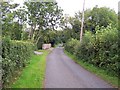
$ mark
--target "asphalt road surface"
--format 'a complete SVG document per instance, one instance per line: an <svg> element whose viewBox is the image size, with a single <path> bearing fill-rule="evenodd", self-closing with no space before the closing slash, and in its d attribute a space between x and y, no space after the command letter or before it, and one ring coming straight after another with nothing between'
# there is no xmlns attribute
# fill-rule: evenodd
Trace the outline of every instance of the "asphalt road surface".
<svg viewBox="0 0 120 90"><path fill-rule="evenodd" d="M86 70L79 65L77 64L67 56L64 53L62 48L56 48L48 55L47 60L46 72L45 81L45 88L112 88L112 86L111 86L103 80L98 77L95 75Z"/></svg>

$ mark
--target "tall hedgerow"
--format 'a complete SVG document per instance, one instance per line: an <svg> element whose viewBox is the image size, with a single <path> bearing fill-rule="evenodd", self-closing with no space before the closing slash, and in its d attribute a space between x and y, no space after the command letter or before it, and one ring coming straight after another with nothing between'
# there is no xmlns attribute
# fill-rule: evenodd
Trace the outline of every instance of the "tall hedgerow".
<svg viewBox="0 0 120 90"><path fill-rule="evenodd" d="M6 83L10 83L10 79L12 78L16 71L20 70L24 67L25 67L27 63L29 63L30 58L33 52L34 46L35 45L30 42L25 41L23 42L24 41L11 40L8 38L3 38L2 41L2 79L3 87L5 83L8 84Z"/></svg>
<svg viewBox="0 0 120 90"><path fill-rule="evenodd" d="M83 37L82 43L75 43L79 41L77 41L73 39L67 42L65 46L65 49L69 52L73 54L73 51L76 56L77 57L81 60L85 60L84 61L94 65L96 66L107 70L115 75L118 75L118 72L120 72L118 65L119 60L118 55L118 32L117 28L113 27L110 24L109 26L105 28L103 27L96 27L96 32L97 33L93 34L90 32L86 32Z"/></svg>

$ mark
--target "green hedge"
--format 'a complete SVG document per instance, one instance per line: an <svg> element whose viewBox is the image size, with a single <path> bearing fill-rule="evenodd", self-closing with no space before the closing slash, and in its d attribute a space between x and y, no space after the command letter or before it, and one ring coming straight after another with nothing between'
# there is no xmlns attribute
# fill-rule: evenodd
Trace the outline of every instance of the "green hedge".
<svg viewBox="0 0 120 90"><path fill-rule="evenodd" d="M118 61L119 63L118 54L118 32L117 28L114 28L110 26L106 27L108 28L101 27L100 29L100 27L96 27L96 31L98 31L94 34L93 34L90 32L86 32L83 37L82 43L79 43L79 41L72 39L67 42L65 46L65 49L69 52L73 54L79 58L79 59L94 65L101 68L105 69L109 72L113 73L113 75L118 75L118 71L119 73L120 71L118 67Z"/></svg>
<svg viewBox="0 0 120 90"><path fill-rule="evenodd" d="M30 58L33 52L34 46L33 44L29 42L17 41L10 40L9 38L3 38L2 41L2 70L3 68L2 73L2 79L3 87L5 83L10 83L10 80L17 70L19 70L26 66L27 63L29 63Z"/></svg>
<svg viewBox="0 0 120 90"><path fill-rule="evenodd" d="M76 46L79 45L80 42L78 40L71 38L73 39L68 40L68 41L65 45L65 49L71 53L71 54L75 54L76 51L75 50Z"/></svg>

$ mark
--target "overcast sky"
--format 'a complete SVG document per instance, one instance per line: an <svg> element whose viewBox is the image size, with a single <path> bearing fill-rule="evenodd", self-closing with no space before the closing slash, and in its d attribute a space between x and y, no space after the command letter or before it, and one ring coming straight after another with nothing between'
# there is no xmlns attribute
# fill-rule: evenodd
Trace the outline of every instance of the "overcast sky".
<svg viewBox="0 0 120 90"><path fill-rule="evenodd" d="M64 10L64 13L68 14L72 16L73 16L75 12L82 11L83 9L83 0L55 0L57 1L59 6ZM98 7L102 7L105 6L115 10L117 14L118 10L118 3L120 0L85 0L85 9L89 8L93 8L94 6L98 5Z"/></svg>
<svg viewBox="0 0 120 90"><path fill-rule="evenodd" d="M70 16L74 16L75 12L82 11L83 5L83 0L55 0L57 1L59 6L64 10L64 14L69 14ZM94 6L98 5L98 7L104 7L102 6L108 7L115 10L117 14L118 10L118 3L120 0L85 0L85 9L89 8L93 8ZM14 0L12 1L21 3L24 1L22 0Z"/></svg>

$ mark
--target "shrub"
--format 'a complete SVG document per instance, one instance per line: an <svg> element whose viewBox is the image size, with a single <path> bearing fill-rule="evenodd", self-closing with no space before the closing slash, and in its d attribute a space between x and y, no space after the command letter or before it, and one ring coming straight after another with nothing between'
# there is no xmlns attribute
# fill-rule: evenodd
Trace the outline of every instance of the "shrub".
<svg viewBox="0 0 120 90"><path fill-rule="evenodd" d="M33 52L34 46L32 43L25 41L27 42L19 41L15 41L11 40L8 38L3 38L2 43L2 70L3 68L2 73L2 82L4 86L5 83L9 83L11 78L12 78L13 74L14 76L15 71L19 70L26 66L27 63L29 63L29 60Z"/></svg>
<svg viewBox="0 0 120 90"><path fill-rule="evenodd" d="M118 63L117 65L118 61L118 32L117 28L116 28L109 26L107 28L103 28L99 31L96 32L96 43L95 41L96 45L96 48L98 52L98 58L93 61L97 61L98 62L98 66L100 67L107 68L107 70L109 70L111 72L118 72Z"/></svg>
<svg viewBox="0 0 120 90"><path fill-rule="evenodd" d="M65 49L70 52L70 53L75 54L74 51L75 53L75 49L76 45L80 42L76 39L71 38L73 39L69 39L67 43L65 45Z"/></svg>
<svg viewBox="0 0 120 90"><path fill-rule="evenodd" d="M96 28L96 32L97 33L93 34L90 32L86 32L83 37L82 43L78 43L79 41L72 39L72 40L67 42L65 46L65 49L72 54L73 54L74 51L74 55L80 59L90 63L91 64L95 65L96 66L107 70L115 75L118 75L118 70L120 71L118 67L118 61L119 63L118 56L118 32L117 28L111 27L111 25L109 25L109 26L105 28L103 27L98 27Z"/></svg>

